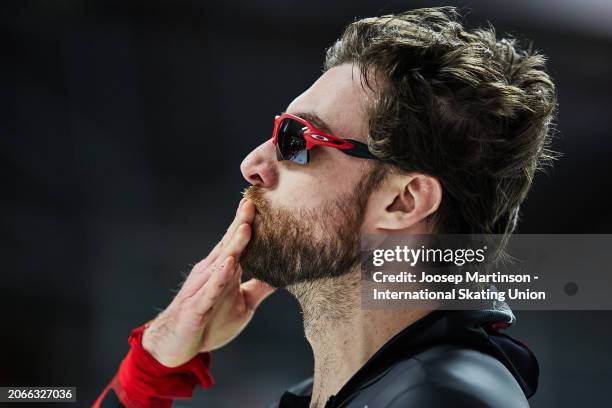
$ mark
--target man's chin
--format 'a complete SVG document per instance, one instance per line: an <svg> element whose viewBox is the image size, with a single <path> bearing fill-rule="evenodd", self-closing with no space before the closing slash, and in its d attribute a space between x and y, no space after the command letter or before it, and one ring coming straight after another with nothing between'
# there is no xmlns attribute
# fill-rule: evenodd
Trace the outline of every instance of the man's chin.
<svg viewBox="0 0 612 408"><path fill-rule="evenodd" d="M263 252L269 255L270 250L259 250L255 248L249 248L248 246L240 260L241 267L245 273L245 279L255 278L277 289L286 288L290 285L298 282L300 279L288 279L290 275L285 270L281 270L278 263L273 259L263 260L260 258L255 256L255 253L260 254Z"/></svg>
<svg viewBox="0 0 612 408"><path fill-rule="evenodd" d="M248 265L244 265L241 263L242 268L246 271L249 279L254 278L276 289L282 289L287 287L288 283L283 280L276 277L271 276L266 273L260 273L256 271L254 273L253 269L249 269Z"/></svg>

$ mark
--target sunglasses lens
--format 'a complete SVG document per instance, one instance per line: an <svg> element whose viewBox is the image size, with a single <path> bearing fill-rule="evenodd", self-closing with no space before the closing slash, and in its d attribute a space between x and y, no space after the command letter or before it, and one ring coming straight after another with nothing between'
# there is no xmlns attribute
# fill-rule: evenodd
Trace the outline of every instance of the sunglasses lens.
<svg viewBox="0 0 612 408"><path fill-rule="evenodd" d="M285 119L279 124L277 144L277 156L280 155L279 159L290 160L299 164L306 164L308 161L308 153L304 136L304 125L297 121L292 119Z"/></svg>

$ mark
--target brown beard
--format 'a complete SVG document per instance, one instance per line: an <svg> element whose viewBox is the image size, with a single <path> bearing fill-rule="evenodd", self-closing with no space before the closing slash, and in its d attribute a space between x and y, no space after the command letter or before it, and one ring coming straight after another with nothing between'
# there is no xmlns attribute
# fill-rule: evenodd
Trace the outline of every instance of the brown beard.
<svg viewBox="0 0 612 408"><path fill-rule="evenodd" d="M304 209L292 211L285 209L272 209L264 198L260 186L251 186L245 190L244 196L255 203L258 211L252 226L252 237L240 259L240 263L246 273L275 287L280 288L297 283L317 280L323 278L338 277L350 271L360 260L360 231L363 221L367 202L370 194L380 180L380 174L373 172L358 184L354 192L346 194L316 209Z"/></svg>

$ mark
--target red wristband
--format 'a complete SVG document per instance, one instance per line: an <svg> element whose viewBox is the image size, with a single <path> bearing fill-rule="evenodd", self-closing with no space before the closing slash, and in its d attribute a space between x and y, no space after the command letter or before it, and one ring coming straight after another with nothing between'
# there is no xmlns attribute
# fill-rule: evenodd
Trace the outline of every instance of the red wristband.
<svg viewBox="0 0 612 408"><path fill-rule="evenodd" d="M212 386L214 382L209 370L211 359L210 353L200 353L189 361L179 366L171 368L161 364L142 347L142 334L147 325L143 325L131 332L128 341L131 347L130 351L121 364L116 380L120 384L114 384L120 401L127 407L154 407L165 408L170 407L173 399L187 399L192 397L194 388L197 384L205 388Z"/></svg>

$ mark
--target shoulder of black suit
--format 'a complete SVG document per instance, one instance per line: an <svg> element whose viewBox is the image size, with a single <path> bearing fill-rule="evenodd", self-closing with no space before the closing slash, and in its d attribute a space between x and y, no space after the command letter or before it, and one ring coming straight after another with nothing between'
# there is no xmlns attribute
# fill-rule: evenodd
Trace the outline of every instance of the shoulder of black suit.
<svg viewBox="0 0 612 408"><path fill-rule="evenodd" d="M528 399L535 393L540 369L534 354L523 343L499 331L499 327L507 327L516 321L508 306L502 305L493 309L476 311L435 311L405 329L387 342L343 387L337 394L329 398L324 408L395 408L406 407L435 408L439 407L472 408L518 408L529 407ZM312 389L312 377L287 390L278 402L271 406L279 408L308 408Z"/></svg>

